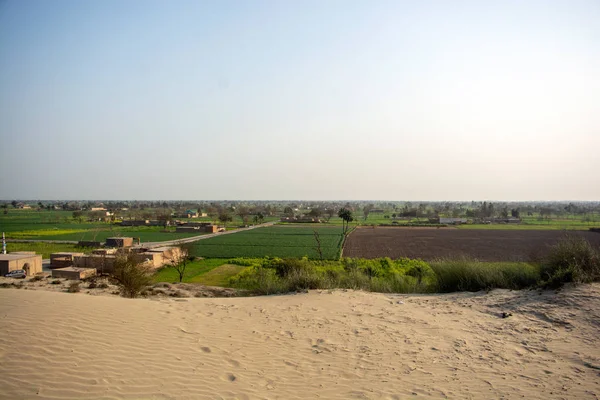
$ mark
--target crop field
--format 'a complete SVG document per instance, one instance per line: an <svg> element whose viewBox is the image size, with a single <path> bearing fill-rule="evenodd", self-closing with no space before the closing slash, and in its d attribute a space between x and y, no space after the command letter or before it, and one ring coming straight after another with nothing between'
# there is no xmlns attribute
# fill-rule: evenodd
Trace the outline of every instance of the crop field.
<svg viewBox="0 0 600 400"><path fill-rule="evenodd" d="M5 232L8 239L23 240L94 241L104 241L107 237L122 236L139 237L142 242L151 242L173 240L199 235L203 233L174 233L174 227L165 232L163 227L123 227L100 222L88 223L79 223L71 218L71 212L59 211L45 211L41 212L31 211L20 211L10 210L7 215L0 215L0 232Z"/></svg>
<svg viewBox="0 0 600 400"><path fill-rule="evenodd" d="M7 252L26 251L33 251L40 255L45 259L50 258L50 253L63 252L79 252L88 253L92 251L92 248L83 247L79 247L73 244L51 243L15 243L9 242L7 245Z"/></svg>
<svg viewBox="0 0 600 400"><path fill-rule="evenodd" d="M417 258L425 260L433 260L441 258L467 256L483 261L528 261L542 254L551 245L555 243L565 236L566 232L555 230L468 230L449 228L410 228L378 227L376 228L360 228L351 233L346 241L343 253L344 257L376 258L381 257L389 257L394 259L402 257ZM583 236L593 245L600 246L600 233L577 231L571 231L567 234Z"/></svg>
<svg viewBox="0 0 600 400"><path fill-rule="evenodd" d="M314 229L319 233L324 259L333 259L337 258L341 237L341 229L337 227L270 226L212 238L199 241L194 243L192 255L210 258L259 257L268 256L286 258L297 258L305 256L315 259L319 257L315 248L316 244L313 232Z"/></svg>
<svg viewBox="0 0 600 400"><path fill-rule="evenodd" d="M41 229L12 232L7 232L6 237L10 239L38 240L77 241L103 241L108 237L122 236L139 237L142 242L151 242L173 240L200 235L204 233L175 233L173 229L166 231L161 227L125 227L113 226L112 229L105 226L101 228L79 229L58 228L54 229Z"/></svg>

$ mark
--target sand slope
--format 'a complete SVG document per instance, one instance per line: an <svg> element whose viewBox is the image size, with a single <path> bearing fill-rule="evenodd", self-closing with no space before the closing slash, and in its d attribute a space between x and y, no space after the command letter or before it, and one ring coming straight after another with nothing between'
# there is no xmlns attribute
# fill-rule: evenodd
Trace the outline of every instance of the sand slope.
<svg viewBox="0 0 600 400"><path fill-rule="evenodd" d="M128 300L123 298L12 289L0 289L0 399L39 398L249 399L340 398L374 399L425 398L532 398L597 399L600 395L600 285L588 285L558 293L529 291L423 296L390 295L343 291L252 298ZM505 319L498 316L503 310L514 315Z"/></svg>

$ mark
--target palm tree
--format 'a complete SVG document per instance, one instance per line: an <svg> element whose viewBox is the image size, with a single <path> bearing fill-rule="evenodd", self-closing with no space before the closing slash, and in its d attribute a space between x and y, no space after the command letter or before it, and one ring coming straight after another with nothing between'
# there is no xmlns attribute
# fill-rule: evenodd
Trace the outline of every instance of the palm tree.
<svg viewBox="0 0 600 400"><path fill-rule="evenodd" d="M352 214L352 211L346 208L341 208L338 213L338 215L342 220L343 235L346 235L349 228L349 223L354 220L354 218Z"/></svg>

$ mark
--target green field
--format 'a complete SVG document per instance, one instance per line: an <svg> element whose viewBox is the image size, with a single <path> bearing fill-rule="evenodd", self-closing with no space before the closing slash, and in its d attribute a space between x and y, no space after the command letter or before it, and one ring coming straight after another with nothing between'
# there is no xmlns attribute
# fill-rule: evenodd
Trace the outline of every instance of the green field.
<svg viewBox="0 0 600 400"><path fill-rule="evenodd" d="M41 254L44 259L50 258L50 253L63 252L80 252L87 253L91 252L92 248L85 248L79 247L73 244L47 243L15 243L7 242L7 252L24 251L33 251L37 253L37 254Z"/></svg>
<svg viewBox="0 0 600 400"><path fill-rule="evenodd" d="M307 226L270 226L216 237L195 242L192 251L192 255L210 258L261 257L268 256L286 258L298 258L306 256L315 259L319 257L315 249L316 243L313 232L314 229L319 233L322 245L323 257L327 259L336 259L338 254L341 236L341 228L337 227Z"/></svg>
<svg viewBox="0 0 600 400"><path fill-rule="evenodd" d="M183 281L187 283L197 283L210 286L221 286L225 287L229 285L229 278L235 276L246 267L235 265L227 264L227 260L223 259L203 259L191 262L187 265ZM167 267L160 270L153 276L154 282L178 282L179 278L178 273L172 268Z"/></svg>
<svg viewBox="0 0 600 400"><path fill-rule="evenodd" d="M589 230L589 228L599 225L598 222L586 222L581 219L570 219L560 218L540 220L538 217L523 217L521 224L469 224L457 226L461 229L510 230Z"/></svg>
<svg viewBox="0 0 600 400"><path fill-rule="evenodd" d="M8 239L23 240L100 241L104 241L107 237L120 236L139 237L142 242L149 242L173 240L199 235L203 233L175 233L175 228L168 228L166 232L163 227L158 226L146 227L122 227L118 225L101 222L86 222L80 223L72 218L72 212L66 211L53 211L9 210L7 214L0 214L0 232L5 232Z"/></svg>

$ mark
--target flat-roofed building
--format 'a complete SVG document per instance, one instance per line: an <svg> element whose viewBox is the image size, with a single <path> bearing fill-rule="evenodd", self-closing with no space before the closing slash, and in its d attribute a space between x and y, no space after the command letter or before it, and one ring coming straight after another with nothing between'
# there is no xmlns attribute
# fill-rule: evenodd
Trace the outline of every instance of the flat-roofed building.
<svg viewBox="0 0 600 400"><path fill-rule="evenodd" d="M81 252L58 252L50 254L50 269L59 268L64 268L73 266L75 256L82 256L85 254Z"/></svg>
<svg viewBox="0 0 600 400"><path fill-rule="evenodd" d="M122 248L125 247L132 247L133 245L133 238L131 237L110 237L112 238L107 238L106 241L105 246L108 247Z"/></svg>
<svg viewBox="0 0 600 400"><path fill-rule="evenodd" d="M14 270L25 270L28 276L31 276L36 274L42 272L42 256L29 252L13 252L15 253L4 254L0 254L0 275L4 275Z"/></svg>

